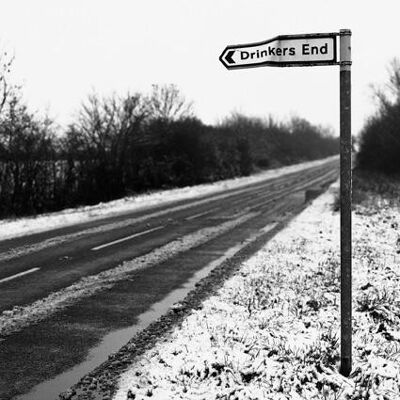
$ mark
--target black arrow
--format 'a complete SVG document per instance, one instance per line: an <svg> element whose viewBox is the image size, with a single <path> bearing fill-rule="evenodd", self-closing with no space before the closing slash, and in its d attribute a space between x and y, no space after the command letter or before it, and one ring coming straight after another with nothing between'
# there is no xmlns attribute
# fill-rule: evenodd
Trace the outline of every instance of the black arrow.
<svg viewBox="0 0 400 400"><path fill-rule="evenodd" d="M229 51L225 57L225 60L230 64L235 64L235 62L232 57L235 52L235 50L230 50L232 51Z"/></svg>

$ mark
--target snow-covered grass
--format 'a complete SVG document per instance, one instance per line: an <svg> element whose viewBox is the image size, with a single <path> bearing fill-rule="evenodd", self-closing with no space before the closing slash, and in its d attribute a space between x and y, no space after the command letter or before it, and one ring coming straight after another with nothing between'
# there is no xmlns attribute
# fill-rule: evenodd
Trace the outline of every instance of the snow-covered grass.
<svg viewBox="0 0 400 400"><path fill-rule="evenodd" d="M235 188L273 178L314 166L320 165L332 159L337 158L337 155L326 159L306 162L261 172L248 177L237 178L201 185L154 192L154 193L126 197L122 199L117 200L92 206L85 206L72 209L68 209L58 212L40 215L36 217L0 220L0 241L11 238L58 228L75 224L86 222L153 206L163 203L194 198L196 197L219 192L229 189Z"/></svg>
<svg viewBox="0 0 400 400"><path fill-rule="evenodd" d="M204 302L202 309L193 311L171 335L164 338L152 349L139 358L121 378L115 399L297 399L400 399L400 334L399 205L371 193L355 207L353 222L353 371L348 379L338 373L339 349L339 213L332 210L338 188L337 183L315 201L260 251L243 264L239 272L224 284L217 294Z"/></svg>

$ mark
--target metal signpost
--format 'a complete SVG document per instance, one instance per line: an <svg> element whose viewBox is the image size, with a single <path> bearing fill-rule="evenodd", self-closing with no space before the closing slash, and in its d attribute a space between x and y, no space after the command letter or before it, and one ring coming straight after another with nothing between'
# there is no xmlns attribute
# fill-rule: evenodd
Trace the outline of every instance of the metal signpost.
<svg viewBox="0 0 400 400"><path fill-rule="evenodd" d="M229 69L249 68L267 66L286 67L333 65L340 65L340 221L341 277L341 356L340 373L346 377L350 374L352 366L352 298L351 231L351 40L351 30L340 30L340 33L323 33L296 35L283 35L261 42L238 45L231 45L226 47L219 58L223 65ZM340 61L337 60L337 43L339 37L340 43Z"/></svg>
<svg viewBox="0 0 400 400"><path fill-rule="evenodd" d="M341 219L340 223L341 229L340 241L341 255L341 360L340 371L345 377L350 374L352 366L352 270L351 260L352 256L351 235L351 204L352 200L351 195L352 188L351 171L351 41L351 30L341 30L340 33L340 215Z"/></svg>

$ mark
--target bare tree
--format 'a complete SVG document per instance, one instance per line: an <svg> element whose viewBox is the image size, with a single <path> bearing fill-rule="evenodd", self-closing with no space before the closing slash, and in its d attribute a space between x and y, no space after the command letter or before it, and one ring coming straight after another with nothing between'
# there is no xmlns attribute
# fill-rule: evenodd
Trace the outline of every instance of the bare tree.
<svg viewBox="0 0 400 400"><path fill-rule="evenodd" d="M386 111L384 110L390 109L393 104L400 104L400 61L398 58L394 58L389 64L387 70L389 77L387 82L383 86L371 85L373 90L373 95L378 101L379 106L381 111Z"/></svg>
<svg viewBox="0 0 400 400"><path fill-rule="evenodd" d="M102 153L109 154L113 152L115 147L120 147L125 148L128 140L139 144L145 140L142 136L140 130L137 129L147 116L147 106L140 94L131 95L129 94L122 98L113 95L107 98L101 98L96 94L90 94L78 114L77 121L69 129L75 132L79 132L80 146L77 150L81 150L96 149L97 156Z"/></svg>
<svg viewBox="0 0 400 400"><path fill-rule="evenodd" d="M180 92L176 85L172 84L160 86L161 85L154 84L152 88L152 92L147 100L149 111L151 117L169 120L177 120L188 117L193 117L193 103L187 101Z"/></svg>
<svg viewBox="0 0 400 400"><path fill-rule="evenodd" d="M389 90L394 97L395 101L399 102L400 100L400 61L398 58L394 58L391 62L390 64L389 71L389 82L387 85Z"/></svg>
<svg viewBox="0 0 400 400"><path fill-rule="evenodd" d="M0 114L6 104L8 98L12 91L15 87L11 85L8 79L11 71L11 66L14 60L14 57L9 55L6 51L0 53Z"/></svg>
<svg viewBox="0 0 400 400"><path fill-rule="evenodd" d="M389 173L398 173L400 170L400 161L399 157L400 145L400 133L399 129L400 123L400 61L397 59L393 59L389 66L388 71L389 76L386 84L378 88L374 87L374 93L378 101L379 108L374 115L368 118L360 135L358 157L357 155L358 165L362 168L372 170L376 170Z"/></svg>
<svg viewBox="0 0 400 400"><path fill-rule="evenodd" d="M84 186L89 189L88 194L94 198L90 201L106 200L123 195L127 186L133 181L132 177L135 166L135 157L137 150L148 140L143 126L147 116L147 105L140 94L131 95L129 94L124 97L111 96L106 98L102 98L95 94L91 94L82 106L75 123L69 127L64 143L67 154L67 159L74 160L70 162L72 168L79 176L85 180Z"/></svg>
<svg viewBox="0 0 400 400"><path fill-rule="evenodd" d="M15 214L34 213L42 211L52 202L52 194L54 190L54 175L52 170L55 162L55 143L52 122L49 118L39 118L30 112L20 97L15 94L10 95L2 114L0 122L0 214L10 213Z"/></svg>

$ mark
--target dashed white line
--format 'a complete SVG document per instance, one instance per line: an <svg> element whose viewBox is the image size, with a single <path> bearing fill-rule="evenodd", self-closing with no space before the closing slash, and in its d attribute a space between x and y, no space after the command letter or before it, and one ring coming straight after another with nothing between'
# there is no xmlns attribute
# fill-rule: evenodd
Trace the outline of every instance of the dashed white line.
<svg viewBox="0 0 400 400"><path fill-rule="evenodd" d="M139 232L134 234L117 240L101 245L95 247L90 250L95 251L96 251L113 245L119 243L129 240L133 238L141 236L160 229L164 228L164 226L160 226L158 227L152 228L145 231Z"/></svg>
<svg viewBox="0 0 400 400"><path fill-rule="evenodd" d="M274 222L269 224L268 224L260 230L265 233L266 233L270 231L275 228L278 224L279 223Z"/></svg>
<svg viewBox="0 0 400 400"><path fill-rule="evenodd" d="M214 208L216 209L212 209L205 212L200 213L190 216L184 219L191 221L189 220L192 220L208 214L212 213L212 212L217 210L219 208Z"/></svg>
<svg viewBox="0 0 400 400"><path fill-rule="evenodd" d="M6 282L22 276L32 273L40 269L39 267L35 267L35 268L30 269L16 274L2 279L0 279L0 283Z"/></svg>
<svg viewBox="0 0 400 400"><path fill-rule="evenodd" d="M216 226L204 228L176 239L151 251L151 252L122 263L117 267L106 270L94 275L85 276L75 283L56 292L53 292L45 298L38 300L29 305L13 308L10 317L10 313L6 311L0 314L0 336L7 335L20 330L32 323L48 318L51 314L68 306L79 300L86 298L104 289L113 287L116 283L121 281L133 272L145 269L170 259L177 255L206 243L258 216L261 213L253 212L254 213L243 214L235 220L225 222Z"/></svg>

